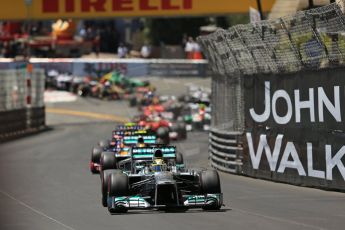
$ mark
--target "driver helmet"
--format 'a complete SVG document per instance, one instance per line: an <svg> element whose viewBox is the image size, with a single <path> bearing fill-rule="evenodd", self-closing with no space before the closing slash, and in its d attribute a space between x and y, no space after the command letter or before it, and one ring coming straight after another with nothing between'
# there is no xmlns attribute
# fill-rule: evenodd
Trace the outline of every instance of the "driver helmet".
<svg viewBox="0 0 345 230"><path fill-rule="evenodd" d="M152 91L149 91L147 94L148 99L149 98L152 98L154 95Z"/></svg>
<svg viewBox="0 0 345 230"><path fill-rule="evenodd" d="M143 136L139 136L137 142L137 147L144 147L147 145L145 145Z"/></svg>
<svg viewBox="0 0 345 230"><path fill-rule="evenodd" d="M153 159L152 165L151 166L151 170L154 172L160 172L164 170L162 169L164 169L166 165L163 159L163 152L159 149L157 149L154 154Z"/></svg>
<svg viewBox="0 0 345 230"><path fill-rule="evenodd" d="M159 115L155 115L157 116L154 116L153 120L156 122L160 122L161 121L161 117Z"/></svg>

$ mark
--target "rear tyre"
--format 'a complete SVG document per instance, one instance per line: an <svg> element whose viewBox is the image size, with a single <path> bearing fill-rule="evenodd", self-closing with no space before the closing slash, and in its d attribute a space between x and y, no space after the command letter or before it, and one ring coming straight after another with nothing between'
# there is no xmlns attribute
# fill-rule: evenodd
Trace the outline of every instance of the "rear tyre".
<svg viewBox="0 0 345 230"><path fill-rule="evenodd" d="M117 160L115 156L114 152L102 152L100 160L100 164L101 168L102 171L110 169L117 169Z"/></svg>
<svg viewBox="0 0 345 230"><path fill-rule="evenodd" d="M112 197L117 196L115 197L124 196L128 196L129 194L129 184L128 177L126 174L122 173L113 173L109 175L108 188L108 197ZM114 209L109 207L108 208L109 212L112 213L124 213L128 211L126 207L118 207Z"/></svg>
<svg viewBox="0 0 345 230"><path fill-rule="evenodd" d="M180 132L178 124L174 123L176 124L172 124L169 128L170 129L169 132L169 137L174 140L176 140L180 139ZM173 133L177 136L170 136L171 133Z"/></svg>
<svg viewBox="0 0 345 230"><path fill-rule="evenodd" d="M221 193L221 189L219 176L217 171L215 170L207 170L200 173L201 192L204 194L210 194ZM219 210L221 207L221 205L216 204L212 206L204 206L203 209L206 210Z"/></svg>
<svg viewBox="0 0 345 230"><path fill-rule="evenodd" d="M122 173L121 170L117 170L111 169L113 170L105 170L101 172L101 182L102 200L102 205L105 207L107 207L107 199L108 183L110 174L117 173Z"/></svg>
<svg viewBox="0 0 345 230"><path fill-rule="evenodd" d="M182 153L178 152L177 151L176 158L176 164L181 164L179 165L184 164L184 161Z"/></svg>
<svg viewBox="0 0 345 230"><path fill-rule="evenodd" d="M183 140L187 138L187 131L186 124L184 123L178 123L178 133L179 139L182 139Z"/></svg>
<svg viewBox="0 0 345 230"><path fill-rule="evenodd" d="M91 157L91 161L95 163L100 163L100 161L102 150L100 147L94 147L92 150Z"/></svg>
<svg viewBox="0 0 345 230"><path fill-rule="evenodd" d="M95 163L98 164L100 163L100 159L102 151L103 150L99 147L94 147L92 150L91 157L90 170L92 173L93 174L97 174L99 173L94 166Z"/></svg>
<svg viewBox="0 0 345 230"><path fill-rule="evenodd" d="M160 141L161 143L158 144L166 144L166 145L170 143L169 133L169 129L165 127L161 127L157 129L156 133L157 137Z"/></svg>

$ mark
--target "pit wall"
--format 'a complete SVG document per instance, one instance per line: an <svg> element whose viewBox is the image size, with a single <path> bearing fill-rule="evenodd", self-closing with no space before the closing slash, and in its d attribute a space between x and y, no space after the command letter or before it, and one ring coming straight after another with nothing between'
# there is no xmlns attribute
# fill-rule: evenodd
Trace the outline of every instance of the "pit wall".
<svg viewBox="0 0 345 230"><path fill-rule="evenodd" d="M213 127L210 137L210 148L211 164L216 168L227 172L245 175L253 177L304 186L315 187L326 189L345 191L345 87L344 68L335 68L280 75L263 75L243 76L242 81L232 83L240 86L244 106L232 106L233 114L240 113L244 114L244 121L238 120L237 124L232 124L233 127L244 127L242 130L217 126Z"/></svg>

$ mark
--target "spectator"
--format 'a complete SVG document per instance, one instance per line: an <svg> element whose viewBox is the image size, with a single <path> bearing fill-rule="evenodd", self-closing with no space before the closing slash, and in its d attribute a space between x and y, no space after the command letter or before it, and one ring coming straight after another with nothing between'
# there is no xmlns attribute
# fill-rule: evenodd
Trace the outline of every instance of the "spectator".
<svg viewBox="0 0 345 230"><path fill-rule="evenodd" d="M185 47L186 57L188 59L192 59L193 57L194 41L195 40L191 37L189 37Z"/></svg>
<svg viewBox="0 0 345 230"><path fill-rule="evenodd" d="M121 42L118 48L117 53L119 58L126 58L128 51L127 47L122 43Z"/></svg>
<svg viewBox="0 0 345 230"><path fill-rule="evenodd" d="M193 59L202 59L201 48L199 44L195 41L193 43L193 52L192 50L193 54Z"/></svg>
<svg viewBox="0 0 345 230"><path fill-rule="evenodd" d="M85 26L82 26L82 27L79 32L79 36L83 38L85 41L86 39L87 31Z"/></svg>
<svg viewBox="0 0 345 230"><path fill-rule="evenodd" d="M151 54L151 48L148 44L144 44L141 49L140 54L141 52L141 57L144 58L149 58Z"/></svg>

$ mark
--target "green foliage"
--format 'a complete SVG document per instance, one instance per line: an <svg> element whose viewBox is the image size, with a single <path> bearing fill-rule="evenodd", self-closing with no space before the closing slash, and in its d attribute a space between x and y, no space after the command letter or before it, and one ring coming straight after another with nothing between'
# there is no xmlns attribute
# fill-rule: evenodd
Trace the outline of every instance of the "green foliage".
<svg viewBox="0 0 345 230"><path fill-rule="evenodd" d="M199 27L208 24L208 18L202 17L193 17L191 18L167 18L147 19L146 24L147 29L145 30L149 40L150 40L153 45L158 45L162 42L169 45L177 45L181 44L182 40L184 34L194 37L198 36L200 32Z"/></svg>
<svg viewBox="0 0 345 230"><path fill-rule="evenodd" d="M227 19L229 27L232 26L239 24L246 24L250 22L249 14L233 14L228 16L227 15Z"/></svg>

